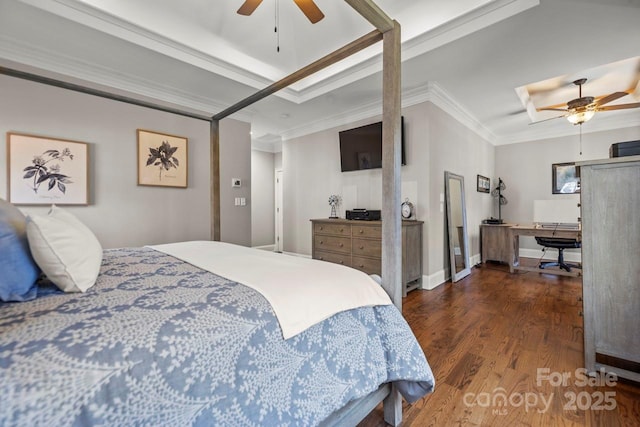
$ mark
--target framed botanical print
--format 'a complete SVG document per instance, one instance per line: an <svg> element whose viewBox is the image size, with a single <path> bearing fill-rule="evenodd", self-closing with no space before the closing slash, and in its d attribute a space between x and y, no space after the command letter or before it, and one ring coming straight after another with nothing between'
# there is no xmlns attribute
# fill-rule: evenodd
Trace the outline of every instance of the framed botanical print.
<svg viewBox="0 0 640 427"><path fill-rule="evenodd" d="M87 205L89 192L88 177L88 144L84 142L10 132L7 134L8 188L8 199L12 204L33 205L47 204L70 205Z"/></svg>
<svg viewBox="0 0 640 427"><path fill-rule="evenodd" d="M147 130L137 129L138 175L138 185L186 188L188 183L188 138L155 132Z"/></svg>

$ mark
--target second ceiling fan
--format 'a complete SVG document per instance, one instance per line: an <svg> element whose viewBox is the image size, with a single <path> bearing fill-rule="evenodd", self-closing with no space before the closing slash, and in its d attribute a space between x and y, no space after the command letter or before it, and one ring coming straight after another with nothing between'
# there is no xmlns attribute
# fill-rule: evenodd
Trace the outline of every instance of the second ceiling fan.
<svg viewBox="0 0 640 427"><path fill-rule="evenodd" d="M293 0L308 19L314 24L318 22L324 18L324 14L322 12L314 2L313 0ZM252 14L256 8L260 5L263 0L246 0L238 10L236 13L247 16Z"/></svg>
<svg viewBox="0 0 640 427"><path fill-rule="evenodd" d="M574 81L573 84L579 87L579 97L570 101L565 104L559 104L541 108L537 108L537 111L561 111L566 113L548 120L565 117L573 124L581 124L592 118L596 112L636 108L640 108L640 102L634 103L610 105L610 106L605 105L618 99L628 94L630 92L615 92L611 94L597 98L590 96L582 96L582 85L586 83L587 79L583 78ZM565 105L567 108L559 108Z"/></svg>

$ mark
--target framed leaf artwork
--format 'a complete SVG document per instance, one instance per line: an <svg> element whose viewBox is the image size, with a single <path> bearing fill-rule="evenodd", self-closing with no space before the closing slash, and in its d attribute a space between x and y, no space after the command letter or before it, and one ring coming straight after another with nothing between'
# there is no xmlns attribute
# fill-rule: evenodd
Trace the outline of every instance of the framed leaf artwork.
<svg viewBox="0 0 640 427"><path fill-rule="evenodd" d="M138 185L187 188L188 180L188 138L155 132L147 130L137 129L138 176Z"/></svg>
<svg viewBox="0 0 640 427"><path fill-rule="evenodd" d="M88 144L83 142L25 134L9 132L7 136L8 180L8 199L12 204L31 205L87 205L89 192L88 177Z"/></svg>

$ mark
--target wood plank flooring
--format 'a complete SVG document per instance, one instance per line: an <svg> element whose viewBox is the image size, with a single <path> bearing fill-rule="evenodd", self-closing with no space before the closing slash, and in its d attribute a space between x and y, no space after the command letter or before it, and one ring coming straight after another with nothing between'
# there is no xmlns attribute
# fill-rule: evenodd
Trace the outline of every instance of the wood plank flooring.
<svg viewBox="0 0 640 427"><path fill-rule="evenodd" d="M566 277L535 273L509 274L505 266L483 263L481 268L473 268L471 275L455 284L446 283L431 291L417 290L409 293L404 302L403 312L425 352L436 379L435 392L410 406L404 404L404 426L640 426L640 385L618 380L614 386L591 386L582 384L583 377L575 370L584 367L583 352L582 286L580 278ZM381 405L361 423L359 427L376 427L384 425ZM554 382L537 375L539 369L546 371Z"/></svg>

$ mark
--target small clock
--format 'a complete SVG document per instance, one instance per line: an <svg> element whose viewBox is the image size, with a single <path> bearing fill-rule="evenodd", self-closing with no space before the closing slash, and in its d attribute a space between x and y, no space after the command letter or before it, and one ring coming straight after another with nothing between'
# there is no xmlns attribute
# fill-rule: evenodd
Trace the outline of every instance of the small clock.
<svg viewBox="0 0 640 427"><path fill-rule="evenodd" d="M408 219L413 218L414 214L414 205L410 202L408 198L402 203L401 208L401 214L404 219Z"/></svg>

